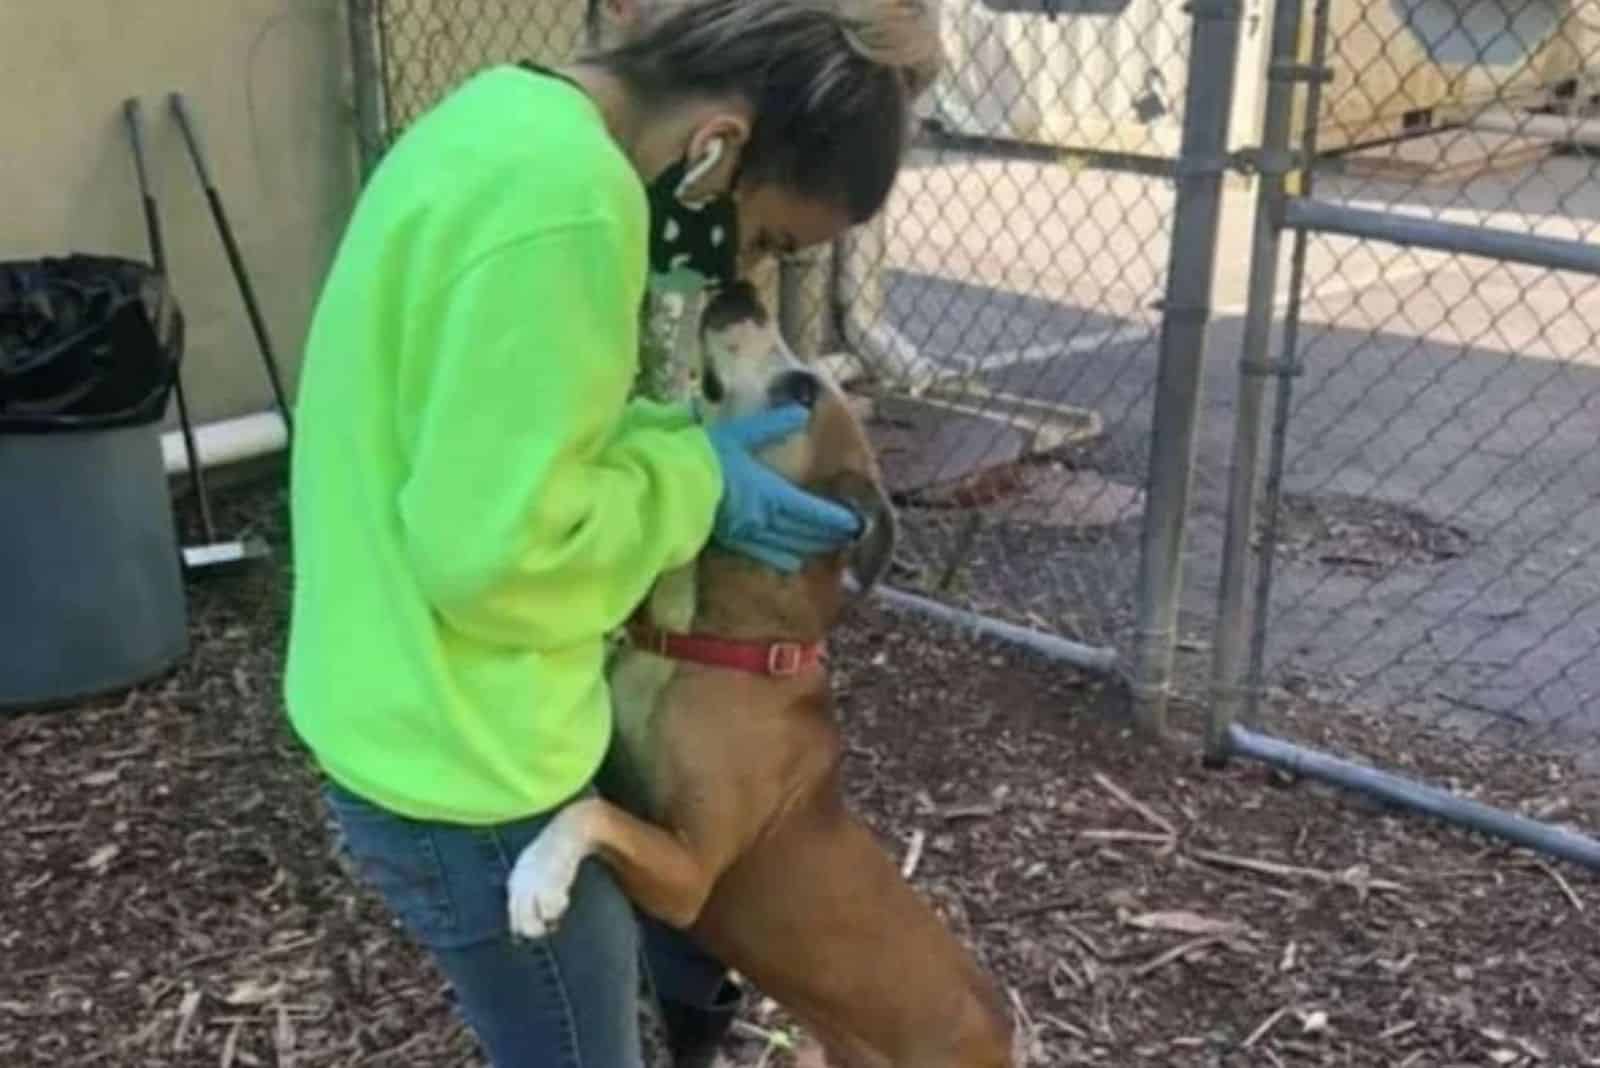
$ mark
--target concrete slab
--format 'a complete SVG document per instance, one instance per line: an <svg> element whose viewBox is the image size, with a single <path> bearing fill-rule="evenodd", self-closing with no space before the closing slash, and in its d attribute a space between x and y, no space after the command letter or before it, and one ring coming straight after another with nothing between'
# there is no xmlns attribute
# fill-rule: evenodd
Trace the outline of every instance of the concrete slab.
<svg viewBox="0 0 1600 1068"><path fill-rule="evenodd" d="M1383 534L1357 523L1278 561L1268 635L1270 681L1329 680L1355 703L1410 710L1432 722L1518 723L1600 736L1600 438L1600 283L1596 279L1318 236L1308 243L1301 377L1294 382L1284 490L1312 502L1348 495L1409 508L1467 535L1461 555L1363 565L1342 550ZM896 192L887 317L950 368L971 366L990 388L1098 412L1105 433L1069 454L1076 469L1118 486L1141 486L1147 470L1156 366L1170 190L1156 180L1086 173L1041 175L1040 165L982 163L927 169ZM1600 239L1600 187L1590 160L1557 156L1533 167L1476 175L1450 187L1356 177L1318 179L1317 196L1340 203L1576 240ZM1190 693L1203 695L1220 560L1242 336L1241 309L1223 310L1210 332L1205 358L1181 620ZM1050 618L1074 616L1097 641L1124 624L1137 572L1137 524L1115 524L1070 544L998 539L980 545L990 571L1016 586L971 591L972 599L1024 604ZM1242 234L1226 234L1223 265L1243 262Z"/></svg>
<svg viewBox="0 0 1600 1068"><path fill-rule="evenodd" d="M1299 677L1345 680L1357 700L1409 706L1432 718L1462 717L1461 700L1482 705L1498 717L1600 732L1600 566L1591 565L1600 519L1600 354L1590 342L1592 322L1600 322L1600 294L1568 298L1511 284L1503 291L1467 268L1354 291L1336 310L1337 325L1311 321L1304 326L1306 373L1296 384L1285 489L1310 500L1345 495L1395 502L1466 532L1469 547L1459 556L1373 569L1339 560L1339 548L1369 535L1361 529L1278 562L1270 625L1269 669L1276 684ZM1156 357L1154 345L1137 343L1012 366L985 379L997 387L1092 408L1105 419L1105 434L1088 449L1083 464L1095 477L1120 486L1140 486L1146 470ZM1202 683L1220 559L1242 320L1230 318L1213 325L1206 355L1182 616L1184 633L1201 641L1185 659ZM1061 590L1092 589L1108 599L1131 589L1137 565L1137 523L1059 559ZM1470 292L1484 299L1470 308L1459 299ZM1067 509L1086 510L1067 495Z"/></svg>

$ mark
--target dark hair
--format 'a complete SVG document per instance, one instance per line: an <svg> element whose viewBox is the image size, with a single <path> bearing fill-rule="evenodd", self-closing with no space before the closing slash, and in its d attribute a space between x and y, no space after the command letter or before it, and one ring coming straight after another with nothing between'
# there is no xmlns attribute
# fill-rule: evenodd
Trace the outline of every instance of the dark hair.
<svg viewBox="0 0 1600 1068"><path fill-rule="evenodd" d="M905 32L905 0L873 0L901 22L844 13L856 0L656 0L660 4L623 43L588 58L612 71L645 100L668 101L699 95L738 94L752 107L752 131L741 155L740 182L755 185L770 183L841 207L857 225L876 215L887 199L905 156L914 84L901 54L925 45Z"/></svg>

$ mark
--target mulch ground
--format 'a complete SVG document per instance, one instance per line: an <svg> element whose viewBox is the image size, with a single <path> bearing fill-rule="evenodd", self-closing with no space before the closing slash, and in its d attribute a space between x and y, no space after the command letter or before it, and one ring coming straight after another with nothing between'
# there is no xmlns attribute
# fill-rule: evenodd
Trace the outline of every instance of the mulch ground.
<svg viewBox="0 0 1600 1068"><path fill-rule="evenodd" d="M1001 649L974 645L916 620L869 609L842 634L836 653L840 713L850 736L848 779L852 797L929 897L1001 980L1030 1034L1035 1065L1600 1065L1600 879L1496 843L1274 777L1254 766L1202 769L1189 742L1155 747L1094 716L1094 683ZM80 707L0 720L0 1064L20 1068L73 1065L315 1066L479 1064L438 976L332 859L311 775L278 710L278 684L287 599L283 573L272 569L195 586L192 655L171 677ZM1478 797L1583 827L1600 826L1600 798L1561 760L1489 753L1408 731L1404 750L1385 752L1382 722L1285 696L1273 714L1296 736L1348 753L1373 752L1438 782L1474 787ZM732 1053L738 1064L787 1064L782 1013L757 1002ZM229 530L251 520L283 549L281 496L256 491L229 508Z"/></svg>

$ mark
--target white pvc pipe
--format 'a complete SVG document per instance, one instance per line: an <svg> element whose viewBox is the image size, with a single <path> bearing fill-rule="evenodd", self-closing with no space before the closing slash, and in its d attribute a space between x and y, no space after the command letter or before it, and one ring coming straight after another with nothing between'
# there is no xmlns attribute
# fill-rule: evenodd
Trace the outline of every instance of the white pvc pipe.
<svg viewBox="0 0 1600 1068"><path fill-rule="evenodd" d="M267 411L194 427L196 449L203 469L207 470L276 453L288 445L288 437L284 423L276 411ZM165 468L168 476L181 475L188 471L187 457L181 432L176 430L162 435L162 446Z"/></svg>

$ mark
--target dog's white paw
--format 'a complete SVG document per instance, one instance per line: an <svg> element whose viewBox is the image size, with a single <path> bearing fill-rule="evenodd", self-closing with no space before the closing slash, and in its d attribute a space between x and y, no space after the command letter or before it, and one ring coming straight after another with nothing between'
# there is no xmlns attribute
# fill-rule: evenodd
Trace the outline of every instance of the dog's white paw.
<svg viewBox="0 0 1600 1068"><path fill-rule="evenodd" d="M508 882L509 925L513 935L531 939L542 938L552 933L569 906L571 888L576 879L582 853L558 818L524 849L514 866Z"/></svg>

